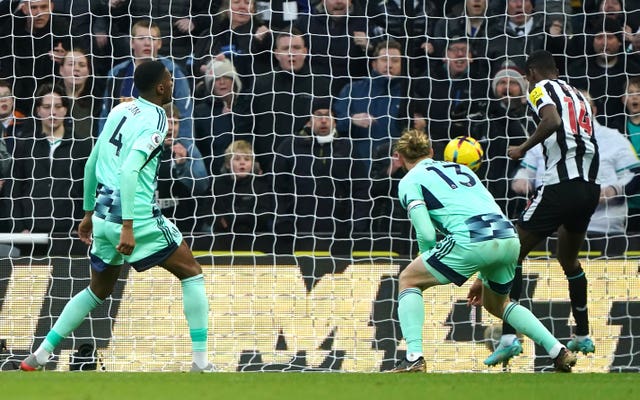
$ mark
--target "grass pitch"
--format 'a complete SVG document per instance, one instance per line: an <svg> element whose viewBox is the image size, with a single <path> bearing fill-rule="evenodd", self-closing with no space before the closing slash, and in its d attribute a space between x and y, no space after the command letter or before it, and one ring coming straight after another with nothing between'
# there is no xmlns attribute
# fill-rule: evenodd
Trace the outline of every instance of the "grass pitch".
<svg viewBox="0 0 640 400"><path fill-rule="evenodd" d="M0 374L0 398L27 400L33 399L60 400L76 399L87 400L146 400L175 399L179 400L232 399L277 399L370 400L421 399L474 400L487 398L492 400L601 399L613 400L620 399L640 399L640 374L555 374L551 373L525 374L419 374L302 373L225 373L203 374L175 373L108 373L86 372L40 372L36 373L4 372Z"/></svg>

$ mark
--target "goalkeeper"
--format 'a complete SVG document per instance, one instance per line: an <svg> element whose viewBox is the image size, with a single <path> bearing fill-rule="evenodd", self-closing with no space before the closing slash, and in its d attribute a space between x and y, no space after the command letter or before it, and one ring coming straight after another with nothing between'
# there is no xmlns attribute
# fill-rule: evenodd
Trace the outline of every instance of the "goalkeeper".
<svg viewBox="0 0 640 400"><path fill-rule="evenodd" d="M415 230L421 254L402 271L399 278L399 301L398 312L401 329L407 344L407 356L390 372L418 372L426 370L422 347L422 335L425 316L422 292L433 286L453 283L460 286L475 273L479 272L468 300L470 305L482 304L492 314L507 321L543 347L554 361L555 370L569 373L576 362L576 356L565 348L542 324L529 310L509 300L509 293L514 275L520 247L516 231L477 176L467 167L454 163L434 161L431 144L424 131L408 130L399 138L396 148L400 162L409 171L399 183L399 196L401 204L406 208ZM444 234L444 239L436 243L436 228Z"/></svg>
<svg viewBox="0 0 640 400"><path fill-rule="evenodd" d="M85 215L78 228L78 234L83 242L90 244L93 236L90 253L91 275L90 285L71 299L41 345L20 364L22 371L35 371L43 368L53 351L62 340L81 324L85 317L111 294L125 260L139 273L158 264L181 280L184 312L189 326L193 353L192 372L208 372L216 369L207 359L208 304L202 271L175 225L164 217L154 202L158 161L167 129L167 118L162 106L172 101L173 78L166 68L160 61L148 61L137 67L134 76L134 82L141 96L134 101L120 104L112 110L85 167L84 188L84 205Z"/></svg>

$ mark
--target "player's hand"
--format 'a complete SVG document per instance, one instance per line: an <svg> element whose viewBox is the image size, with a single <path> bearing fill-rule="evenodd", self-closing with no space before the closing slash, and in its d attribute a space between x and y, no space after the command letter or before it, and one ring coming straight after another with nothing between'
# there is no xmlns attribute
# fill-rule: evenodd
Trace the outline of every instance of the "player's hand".
<svg viewBox="0 0 640 400"><path fill-rule="evenodd" d="M87 245L91 245L92 235L92 224L91 213L85 213L85 215L80 223L78 227L78 235L81 241Z"/></svg>
<svg viewBox="0 0 640 400"><path fill-rule="evenodd" d="M467 295L467 306L473 306L482 305L482 299L483 285L481 279L476 279L471 286Z"/></svg>
<svg viewBox="0 0 640 400"><path fill-rule="evenodd" d="M508 154L509 158L514 159L512 160L517 160L521 159L524 155L525 152L524 152L520 146L509 146L507 154Z"/></svg>
<svg viewBox="0 0 640 400"><path fill-rule="evenodd" d="M115 247L117 251L124 255L131 255L136 244L134 239L133 230L132 226L123 225L121 232L119 244Z"/></svg>

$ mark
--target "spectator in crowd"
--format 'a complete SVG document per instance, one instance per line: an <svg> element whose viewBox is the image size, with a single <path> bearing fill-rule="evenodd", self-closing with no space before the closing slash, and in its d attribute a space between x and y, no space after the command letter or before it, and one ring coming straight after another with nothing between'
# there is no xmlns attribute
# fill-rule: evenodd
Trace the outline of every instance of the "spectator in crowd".
<svg viewBox="0 0 640 400"><path fill-rule="evenodd" d="M13 158L7 149L7 148L4 138L0 137L0 232L5 233L10 231L12 226L11 217L11 208L10 191L5 190L8 184L11 173L12 162ZM0 254L7 251L1 247L4 245L0 245Z"/></svg>
<svg viewBox="0 0 640 400"><path fill-rule="evenodd" d="M12 158L9 152L8 152L4 138L0 137L0 181L2 181L9 176L10 172L11 162L12 164ZM2 189L2 183L0 183L0 192Z"/></svg>
<svg viewBox="0 0 640 400"><path fill-rule="evenodd" d="M569 67L570 83L579 88L588 90L591 94L600 113L598 119L600 123L612 127L619 126L623 118L624 108L622 101L627 75L640 73L640 56L631 54L625 54L623 47L623 28L613 20L605 20L604 25L594 32L592 43L594 53L574 59Z"/></svg>
<svg viewBox="0 0 640 400"><path fill-rule="evenodd" d="M395 142L389 145L385 144L378 147L374 153L373 158L370 176L372 181L370 192L373 201L372 214L372 231L381 233L395 237L402 237L406 238L410 237L410 224L405 211L402 207L398 199L398 186L399 182L406 173L401 164L397 154L394 149Z"/></svg>
<svg viewBox="0 0 640 400"><path fill-rule="evenodd" d="M92 73L92 65L86 52L80 49L66 51L59 73L62 78L62 83L69 99L69 115L73 124L73 134L78 138L97 136L97 118L100 110L99 101L96 95L95 77Z"/></svg>
<svg viewBox="0 0 640 400"><path fill-rule="evenodd" d="M208 220L209 228L215 233L230 232L236 234L251 234L271 232L273 222L274 200L272 184L267 176L263 175L255 161L255 156L251 144L244 140L235 140L225 150L224 166L221 175L215 177L213 183L212 194L205 203L205 211L201 214L214 217Z"/></svg>
<svg viewBox="0 0 640 400"><path fill-rule="evenodd" d="M239 96L243 88L243 84L233 64L228 58L210 60L201 81L196 87L196 91L206 93L205 97L197 98L194 113L194 138L197 146L203 156L209 175L218 175L223 167L225 156L225 150L234 140L243 137L251 142L250 134L236 134L237 116L235 112L238 101L246 101L250 98Z"/></svg>
<svg viewBox="0 0 640 400"><path fill-rule="evenodd" d="M625 35L631 38L630 34L637 31L640 26L640 1L636 0L596 0L591 2L592 4L585 4L586 20L586 31L595 32L600 31L609 19L611 21L624 28Z"/></svg>
<svg viewBox="0 0 640 400"><path fill-rule="evenodd" d="M600 154L598 175L601 185L600 201L592 217L587 230L589 238L599 240L602 244L594 241L591 249L600 251L609 256L621 255L626 247L625 231L628 211L626 197L631 189L635 189L640 177L633 178L640 172L640 161L629 141L617 130L603 126L594 120L594 133L600 143L606 144L599 147ZM537 145L525 155L511 184L514 191L523 195L531 195L536 189L542 185L542 175L544 171L544 158L541 145ZM594 109L596 107L587 92L581 91Z"/></svg>
<svg viewBox="0 0 640 400"><path fill-rule="evenodd" d="M252 90L254 77L264 74L272 70L270 49L272 45L272 39L271 30L255 15L255 2L251 0L223 0L220 5L215 17L214 23L206 28L204 32L199 34L195 44L193 68L195 76L200 76L206 72L206 65L211 62L212 58L217 59L228 58L236 68L245 88Z"/></svg>
<svg viewBox="0 0 640 400"><path fill-rule="evenodd" d="M16 138L22 136L22 130L24 121L26 117L21 111L15 108L15 98L12 92L11 83L0 79L0 135L5 141L9 153L13 152L15 141Z"/></svg>
<svg viewBox="0 0 640 400"><path fill-rule="evenodd" d="M534 6L534 12L538 13L542 13L545 19L545 26L548 26L556 21L563 27L563 34L569 35L573 33L584 31L583 26L585 25L582 21L583 15L574 15L577 13L582 14L582 10L576 10L579 6L576 1L568 0L537 0L533 2ZM573 23L576 21L580 22L577 24Z"/></svg>
<svg viewBox="0 0 640 400"><path fill-rule="evenodd" d="M410 2L394 0L364 1L365 12L373 26L371 30L373 36L379 36L383 34L401 44L401 53L409 58L407 65L407 75L412 76L423 68L423 60L425 52L429 53L429 43L425 37L432 37L436 18L442 16L442 8L438 8L436 1L424 0L417 0Z"/></svg>
<svg viewBox="0 0 640 400"><path fill-rule="evenodd" d="M620 130L627 135L636 153L640 156L640 77L635 76L629 79L626 85L626 89L622 98L626 109L625 117L620 126ZM636 233L640 232L640 195L633 195L628 199L629 215L627 230L630 233Z"/></svg>
<svg viewBox="0 0 640 400"><path fill-rule="evenodd" d="M12 189L11 170L7 171L6 169L11 166L16 141L22 134L22 129L25 117L21 112L15 109L14 104L14 98L11 89L11 85L6 81L0 79L0 153L2 153L2 159L1 163L5 174L0 173L0 232L8 232L12 231L13 223L11 219L12 206L11 195Z"/></svg>
<svg viewBox="0 0 640 400"><path fill-rule="evenodd" d="M485 161L478 172L479 176L483 178L487 187L506 216L512 219L516 217L525 205L509 190L508 180L514 175L519 163L504 156L510 146L517 146L524 142L535 129L535 124L532 118L527 115L527 103L528 85L521 71L514 66L507 64L494 75L491 86L493 97L490 102L488 115L489 125L486 135L479 139L484 151Z"/></svg>
<svg viewBox="0 0 640 400"><path fill-rule="evenodd" d="M158 49L161 56L173 59L184 70L191 61L190 57L193 52L194 37L208 27L212 26L212 19L215 14L217 1L196 1L182 0L160 1L138 0L103 0L98 2L94 8L96 16L93 30L96 36L97 49L100 53L117 57L126 57L130 55L128 43L118 38L126 38L130 31L131 27L140 21L146 21L150 19L158 26L158 30L164 34L162 38L167 45Z"/></svg>
<svg viewBox="0 0 640 400"><path fill-rule="evenodd" d="M456 37L464 37L468 39L469 46L471 54L476 62L487 61L487 45L488 47L487 34L488 26L495 22L496 16L487 16L487 0L466 0L464 3L464 8L459 14L449 15L443 18L439 18L435 26L433 34L434 39L429 41L432 45L427 51L432 50L427 54L437 57L445 57L448 41L448 39Z"/></svg>
<svg viewBox="0 0 640 400"><path fill-rule="evenodd" d="M0 57L13 57L0 78L9 78L13 79L14 88L13 92L16 97L16 108L25 114L30 114L33 107L35 89L40 84L51 81L57 73L65 52L72 47L72 39L70 35L70 21L67 17L57 14L53 14L53 4L51 0L32 0L21 2L14 15L3 18L0 24L0 37L3 38L0 44ZM74 37L73 45L79 40Z"/></svg>
<svg viewBox="0 0 640 400"><path fill-rule="evenodd" d="M13 214L15 225L14 231L26 233L35 232L70 234L82 217L82 187L84 166L92 148L92 139L75 139L68 120L68 100L63 88L44 83L36 92L34 115L36 120L30 133L25 125L24 138L16 142L14 160L13 177L14 183L12 192L14 201Z"/></svg>
<svg viewBox="0 0 640 400"><path fill-rule="evenodd" d="M274 185L277 196L275 230L277 234L293 234L297 237L302 237L308 234L342 238L348 238L353 231L368 232L370 205L366 164L362 160L352 159L351 139L339 137L335 129L335 122L331 107L330 100L326 97L316 97L313 102L312 115L308 124L296 135L285 138L277 149L274 165Z"/></svg>
<svg viewBox="0 0 640 400"><path fill-rule="evenodd" d="M271 171L274 151L284 139L301 130L308 121L311 113L311 100L315 97L329 96L330 87L330 77L311 74L307 61L308 52L303 33L294 27L290 31L280 32L275 36L274 51L278 64L274 71L256 78L254 92L244 96L250 98L241 100L243 108L238 110L243 121L236 132L252 132L254 150L258 161L265 172Z"/></svg>
<svg viewBox="0 0 640 400"><path fill-rule="evenodd" d="M91 33L92 19L92 15L95 3L98 3L102 0L94 1L60 0L52 0L52 9L56 15L62 15L74 22L68 27L69 33L73 39L73 48L91 49L93 42Z"/></svg>
<svg viewBox="0 0 640 400"><path fill-rule="evenodd" d="M368 76L367 57L370 31L367 17L354 14L352 0L322 0L316 12L309 15L302 15L296 22L296 26L302 31L308 33L309 51L309 63L314 74L320 74L331 77L332 95L337 95L342 87L353 79Z"/></svg>
<svg viewBox="0 0 640 400"><path fill-rule="evenodd" d="M486 70L482 71L482 66L473 62L467 39L463 37L456 37L449 40L445 57L438 66L434 66L430 75L424 75L419 78L412 79L412 97L423 104L423 109L416 112L426 118L426 131L430 136L434 153L434 159L442 161L444 148L450 139L459 136L472 136L479 139L486 134L486 119L488 103L487 94L489 90L489 84Z"/></svg>
<svg viewBox="0 0 640 400"><path fill-rule="evenodd" d="M489 43L487 55L492 62L493 72L497 71L505 61L510 61L524 71L524 64L528 54L537 49L546 49L555 54L564 54L567 50L556 44L556 36L563 36L559 33L564 34L567 28L563 22L563 17L559 15L545 19L545 13L541 12L534 13L534 0L506 0L505 8L501 10L495 22L491 24L487 32ZM548 32L555 22L553 29L554 35L553 40L549 40ZM558 29L562 31L556 33ZM563 62L558 64L563 66Z"/></svg>
<svg viewBox="0 0 640 400"><path fill-rule="evenodd" d="M161 31L158 26L150 20L140 20L131 27L131 47L132 55L129 60L116 65L109 73L103 98L102 109L99 124L99 130L101 131L109 111L116 105L124 101L130 101L139 95L133 79L135 68L144 62L156 59L164 64L173 76L174 82L173 98L180 111L182 120L180 124L180 136L190 138L192 133L192 119L193 103L189 81L180 67L167 57L158 57L158 52L162 45Z"/></svg>
<svg viewBox="0 0 640 400"><path fill-rule="evenodd" d="M163 214L174 222L181 232L193 232L197 225L197 218L196 211L210 185L207 171L201 155L198 149L191 140L184 137L179 137L180 119L179 109L173 104L164 106L167 117L168 132L165 138L158 171L158 198L157 202Z"/></svg>
<svg viewBox="0 0 640 400"><path fill-rule="evenodd" d="M377 44L372 53L371 67L373 71L371 77L363 78L343 87L338 98L335 103L335 110L337 121L337 130L342 134L348 136L354 143L354 157L366 160L369 165L373 153L377 147L385 143L389 145L393 139L399 137L403 126L403 120L408 113L402 110L407 107L408 87L407 79L402 74L402 59L403 55L400 43L394 40L388 40Z"/></svg>

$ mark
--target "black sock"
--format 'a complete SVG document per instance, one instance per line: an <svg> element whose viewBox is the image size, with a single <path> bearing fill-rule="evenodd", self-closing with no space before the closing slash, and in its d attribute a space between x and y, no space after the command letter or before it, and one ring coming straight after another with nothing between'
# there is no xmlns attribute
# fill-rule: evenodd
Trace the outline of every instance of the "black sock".
<svg viewBox="0 0 640 400"><path fill-rule="evenodd" d="M518 301L521 295L522 287L522 266L518 265L515 270L515 273L510 293L510 299L516 302ZM516 329L509 324L505 321L503 321L502 328L502 335L512 334L516 334Z"/></svg>
<svg viewBox="0 0 640 400"><path fill-rule="evenodd" d="M569 286L569 294L571 301L572 312L576 323L576 329L575 334L581 336L585 336L589 334L589 327L587 305L587 279L581 267L577 267L579 268L569 274L565 273Z"/></svg>

